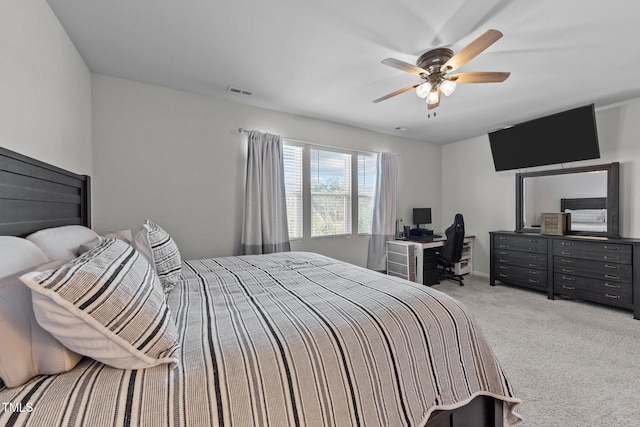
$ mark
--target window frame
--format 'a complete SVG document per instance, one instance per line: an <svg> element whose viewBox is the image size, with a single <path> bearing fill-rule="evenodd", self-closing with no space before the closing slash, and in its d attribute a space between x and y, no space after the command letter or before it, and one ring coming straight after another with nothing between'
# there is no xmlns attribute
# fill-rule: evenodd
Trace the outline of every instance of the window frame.
<svg viewBox="0 0 640 427"><path fill-rule="evenodd" d="M376 163L380 155L376 152L357 150L311 143L309 143L283 138L283 144L299 147L302 147L302 187L303 198L302 213L302 238L290 238L291 241L303 241L309 239L314 240L332 238L348 238L362 236L370 236L372 232L360 232L358 220L359 216L359 201L360 197L358 189L358 160L360 155L374 156ZM348 154L351 156L351 210L351 232L347 234L340 234L316 236L312 236L312 221L311 172L311 149ZM373 197L375 198L375 187Z"/></svg>

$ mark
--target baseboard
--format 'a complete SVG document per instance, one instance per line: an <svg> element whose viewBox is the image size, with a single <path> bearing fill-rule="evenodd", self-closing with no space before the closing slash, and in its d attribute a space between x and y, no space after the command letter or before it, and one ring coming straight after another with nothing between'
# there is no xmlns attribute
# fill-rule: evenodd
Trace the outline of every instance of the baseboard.
<svg viewBox="0 0 640 427"><path fill-rule="evenodd" d="M490 275L487 273L477 271L473 270L471 274L475 276L478 276L486 278L490 278Z"/></svg>

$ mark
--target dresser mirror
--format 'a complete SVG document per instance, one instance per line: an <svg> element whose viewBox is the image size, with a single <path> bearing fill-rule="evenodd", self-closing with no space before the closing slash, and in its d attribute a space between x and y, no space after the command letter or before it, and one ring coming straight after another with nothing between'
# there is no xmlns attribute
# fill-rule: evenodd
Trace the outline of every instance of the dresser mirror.
<svg viewBox="0 0 640 427"><path fill-rule="evenodd" d="M571 212L571 224L569 234L596 236L619 237L619 162L600 165L523 173L516 174L516 231L527 232L540 232L541 220L541 213Z"/></svg>

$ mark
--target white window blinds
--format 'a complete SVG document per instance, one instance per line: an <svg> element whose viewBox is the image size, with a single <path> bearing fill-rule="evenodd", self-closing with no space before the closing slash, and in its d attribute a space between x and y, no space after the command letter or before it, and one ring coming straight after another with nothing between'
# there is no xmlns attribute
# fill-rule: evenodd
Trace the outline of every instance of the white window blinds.
<svg viewBox="0 0 640 427"><path fill-rule="evenodd" d="M311 148L310 153L311 218L311 237L351 234L351 154Z"/></svg>
<svg viewBox="0 0 640 427"><path fill-rule="evenodd" d="M372 219L377 167L377 155L373 154L358 154L358 234L371 234L372 226Z"/></svg>
<svg viewBox="0 0 640 427"><path fill-rule="evenodd" d="M283 147L284 167L288 229L290 240L303 239L303 234L303 166L302 162L303 156L303 147L285 144Z"/></svg>

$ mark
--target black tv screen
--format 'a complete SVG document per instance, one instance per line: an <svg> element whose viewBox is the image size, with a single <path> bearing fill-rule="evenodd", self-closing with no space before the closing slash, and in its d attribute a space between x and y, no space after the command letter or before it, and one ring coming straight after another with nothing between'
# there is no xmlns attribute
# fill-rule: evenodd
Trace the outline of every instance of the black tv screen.
<svg viewBox="0 0 640 427"><path fill-rule="evenodd" d="M489 133L489 138L495 169L499 171L600 158L594 105L592 104L518 124L512 127L495 131Z"/></svg>

